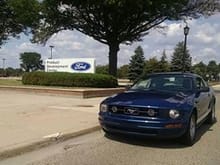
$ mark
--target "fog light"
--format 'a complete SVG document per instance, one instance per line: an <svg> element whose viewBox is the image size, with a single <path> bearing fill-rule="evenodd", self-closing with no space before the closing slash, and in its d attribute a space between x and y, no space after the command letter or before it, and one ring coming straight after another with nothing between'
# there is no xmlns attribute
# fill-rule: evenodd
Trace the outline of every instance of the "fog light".
<svg viewBox="0 0 220 165"><path fill-rule="evenodd" d="M175 110L174 111L173 109L169 111L169 114L170 118L175 119L179 117L180 115L179 111Z"/></svg>
<svg viewBox="0 0 220 165"><path fill-rule="evenodd" d="M103 112L107 112L108 108L109 107L105 104L101 104L100 107L100 111Z"/></svg>

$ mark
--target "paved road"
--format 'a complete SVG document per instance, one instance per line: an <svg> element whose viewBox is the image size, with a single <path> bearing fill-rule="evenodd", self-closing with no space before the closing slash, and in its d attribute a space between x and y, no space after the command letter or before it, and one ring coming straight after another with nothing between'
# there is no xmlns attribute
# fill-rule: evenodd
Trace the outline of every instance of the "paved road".
<svg viewBox="0 0 220 165"><path fill-rule="evenodd" d="M0 162L0 164L9 165L17 164L46 165L121 165L177 165L220 165L220 122L218 122L213 125L203 125L198 131L197 143L190 147L186 147L176 141L170 140L141 139L115 136L110 137L106 137L102 131L100 131L80 137L55 145L49 147ZM220 119L220 102L217 101L216 109L218 118ZM217 95L217 100L220 100L220 94Z"/></svg>

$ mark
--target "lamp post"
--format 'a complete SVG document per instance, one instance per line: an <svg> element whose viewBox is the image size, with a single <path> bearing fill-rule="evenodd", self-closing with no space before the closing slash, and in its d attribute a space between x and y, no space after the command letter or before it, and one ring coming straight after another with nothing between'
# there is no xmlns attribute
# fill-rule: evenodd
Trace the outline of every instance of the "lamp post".
<svg viewBox="0 0 220 165"><path fill-rule="evenodd" d="M184 33L185 37L184 42L184 46L183 59L183 72L187 71L186 70L185 66L186 56L186 50L187 40L187 36L189 33L190 28L186 25L184 28Z"/></svg>
<svg viewBox="0 0 220 165"><path fill-rule="evenodd" d="M3 67L3 71L5 68L5 60L7 59L3 58L2 60L3 62L3 66L2 64Z"/></svg>
<svg viewBox="0 0 220 165"><path fill-rule="evenodd" d="M53 57L52 51L53 51L54 46L52 45L48 46L51 48L51 55L50 59L54 58Z"/></svg>

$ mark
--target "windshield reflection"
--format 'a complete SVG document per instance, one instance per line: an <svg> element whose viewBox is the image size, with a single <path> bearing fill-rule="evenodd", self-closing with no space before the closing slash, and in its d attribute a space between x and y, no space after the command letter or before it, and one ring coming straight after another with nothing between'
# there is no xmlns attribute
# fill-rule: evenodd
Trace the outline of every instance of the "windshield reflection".
<svg viewBox="0 0 220 165"><path fill-rule="evenodd" d="M191 77L187 77L182 75L155 75L157 76L152 76L146 77L141 79L131 87L131 90L135 90L152 91L158 91L177 92L188 92L193 90L193 82Z"/></svg>

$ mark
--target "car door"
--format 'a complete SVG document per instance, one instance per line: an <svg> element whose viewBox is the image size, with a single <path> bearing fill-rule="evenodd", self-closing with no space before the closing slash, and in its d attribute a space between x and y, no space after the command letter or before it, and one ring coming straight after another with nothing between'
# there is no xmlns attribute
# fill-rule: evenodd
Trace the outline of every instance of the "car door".
<svg viewBox="0 0 220 165"><path fill-rule="evenodd" d="M210 100L210 90L205 90L209 87L208 86L202 78L198 77L196 79L196 91L197 89L196 97L196 101L198 113L198 118L199 120L206 116L206 114L208 111Z"/></svg>

